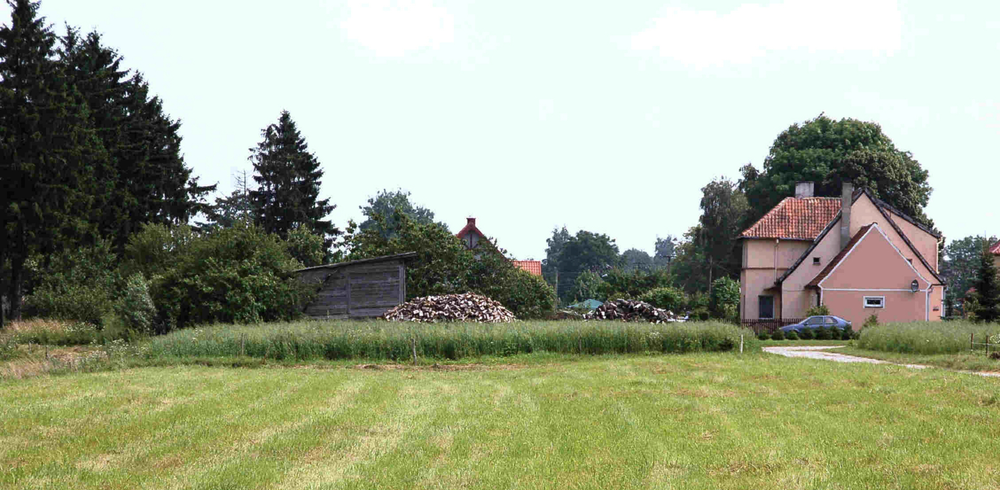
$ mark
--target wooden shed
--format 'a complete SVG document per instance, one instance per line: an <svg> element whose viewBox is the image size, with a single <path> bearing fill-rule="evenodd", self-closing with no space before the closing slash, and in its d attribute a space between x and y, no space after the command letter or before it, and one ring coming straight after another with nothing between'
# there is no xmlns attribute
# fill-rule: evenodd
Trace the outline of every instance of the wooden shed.
<svg viewBox="0 0 1000 490"><path fill-rule="evenodd" d="M307 316L318 319L335 319L377 317L393 307L405 302L406 294L406 262L416 257L415 251L394 255L371 258L307 268L296 271L301 281L318 286L318 294L314 301L306 307L305 312Z"/></svg>

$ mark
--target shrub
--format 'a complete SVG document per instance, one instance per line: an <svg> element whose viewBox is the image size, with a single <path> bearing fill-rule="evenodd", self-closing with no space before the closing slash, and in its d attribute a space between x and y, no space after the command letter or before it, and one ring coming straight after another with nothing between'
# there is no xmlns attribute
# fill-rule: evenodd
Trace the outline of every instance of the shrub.
<svg viewBox="0 0 1000 490"><path fill-rule="evenodd" d="M255 225L239 222L232 227L194 235L185 226L172 230L159 226L148 226L131 239L125 251L128 258L127 270L152 273L150 293L157 310L156 333L163 333L173 328L212 322L235 322L248 323L276 320L288 320L298 316L313 293L312 287L299 282L292 272L302 266L288 254L286 246L276 235L266 233Z"/></svg>
<svg viewBox="0 0 1000 490"><path fill-rule="evenodd" d="M806 317L815 316L827 316L831 315L829 308L825 305L818 306L814 306L808 309L805 313Z"/></svg>
<svg viewBox="0 0 1000 490"><path fill-rule="evenodd" d="M713 281L710 302L710 312L717 318L727 321L738 321L739 316L740 286L738 282L728 277L721 277Z"/></svg>
<svg viewBox="0 0 1000 490"><path fill-rule="evenodd" d="M603 280L600 286L600 292L602 296L610 301L612 296L625 295L619 297L637 298L654 289L669 287L672 282L671 276L663 269L658 268L651 270L613 268L603 276Z"/></svg>
<svg viewBox="0 0 1000 490"><path fill-rule="evenodd" d="M682 290L671 287L660 287L649 290L638 298L659 308L670 310L678 313L683 307L687 300L686 296Z"/></svg>
<svg viewBox="0 0 1000 490"><path fill-rule="evenodd" d="M26 298L26 311L28 315L62 320L86 322L100 327L104 318L114 311L115 296L122 282L117 269L117 260L108 241L98 241L94 246L77 248L53 255L47 268L39 273L33 293Z"/></svg>
<svg viewBox="0 0 1000 490"><path fill-rule="evenodd" d="M132 275L127 279L120 298L116 305L116 312L126 328L143 333L152 333L156 311L156 309L149 291L149 284L140 272Z"/></svg>
<svg viewBox="0 0 1000 490"><path fill-rule="evenodd" d="M873 314L866 318L863 324L863 328L869 328L874 327L879 325L879 320L877 314Z"/></svg>
<svg viewBox="0 0 1000 490"><path fill-rule="evenodd" d="M814 334L813 329L805 328L804 327L798 335L803 340L811 340L815 338Z"/></svg>
<svg viewBox="0 0 1000 490"><path fill-rule="evenodd" d="M856 338L856 332L851 328L850 327L843 329L841 332L841 339L844 340L850 340L854 338Z"/></svg>
<svg viewBox="0 0 1000 490"><path fill-rule="evenodd" d="M762 330L762 331L757 334L758 339L764 341L762 340L767 340L770 338L770 334L767 332Z"/></svg>
<svg viewBox="0 0 1000 490"><path fill-rule="evenodd" d="M799 338L798 334L794 331L789 331L786 335L786 339L791 340L799 340Z"/></svg>
<svg viewBox="0 0 1000 490"><path fill-rule="evenodd" d="M710 313L707 307L700 306L694 309L690 314L690 318L695 320L702 321L706 321L710 319Z"/></svg>
<svg viewBox="0 0 1000 490"><path fill-rule="evenodd" d="M771 336L772 340L780 341L781 340L785 340L785 336L783 331L779 329L778 328Z"/></svg>
<svg viewBox="0 0 1000 490"><path fill-rule="evenodd" d="M831 340L832 338L830 329L821 327L816 330L816 340Z"/></svg>

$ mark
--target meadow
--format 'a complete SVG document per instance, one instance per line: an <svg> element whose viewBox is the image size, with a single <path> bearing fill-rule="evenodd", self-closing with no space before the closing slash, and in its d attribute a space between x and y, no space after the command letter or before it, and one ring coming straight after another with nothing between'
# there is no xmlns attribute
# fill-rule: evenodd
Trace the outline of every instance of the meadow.
<svg viewBox="0 0 1000 490"><path fill-rule="evenodd" d="M847 365L750 353L697 353L680 355L568 356L540 364L522 364L516 355L509 364L424 367L383 366L379 369L346 367L237 369L190 366L133 369L0 381L0 488L202 489L333 488L776 488L994 488L1000 474L994 455L1000 430L1000 394L997 381L938 370L918 371L891 366Z"/></svg>
<svg viewBox="0 0 1000 490"><path fill-rule="evenodd" d="M334 360L411 361L415 352L418 359L441 361L488 357L506 357L523 354L544 353L594 355L613 354L710 352L739 350L742 336L744 350L759 350L759 342L750 331L721 322L698 322L659 324L589 321L526 321L507 324L451 323L426 324L373 321L304 321L256 325L219 325L180 330L149 340L146 358L199 358L242 357L295 361Z"/></svg>

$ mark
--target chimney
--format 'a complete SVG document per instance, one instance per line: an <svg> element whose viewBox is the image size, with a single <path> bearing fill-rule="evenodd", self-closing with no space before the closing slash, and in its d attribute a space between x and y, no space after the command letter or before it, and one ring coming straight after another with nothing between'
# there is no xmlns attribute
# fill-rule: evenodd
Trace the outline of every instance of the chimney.
<svg viewBox="0 0 1000 490"><path fill-rule="evenodd" d="M476 225L476 218L472 217L468 217L470 218L467 218L467 225L474 226Z"/></svg>
<svg viewBox="0 0 1000 490"><path fill-rule="evenodd" d="M849 182L842 183L841 210L841 235L840 248L843 249L851 239L851 209L853 202L853 197L854 189L853 184Z"/></svg>
<svg viewBox="0 0 1000 490"><path fill-rule="evenodd" d="M814 197L814 182L797 182L795 190L795 198L809 198Z"/></svg>

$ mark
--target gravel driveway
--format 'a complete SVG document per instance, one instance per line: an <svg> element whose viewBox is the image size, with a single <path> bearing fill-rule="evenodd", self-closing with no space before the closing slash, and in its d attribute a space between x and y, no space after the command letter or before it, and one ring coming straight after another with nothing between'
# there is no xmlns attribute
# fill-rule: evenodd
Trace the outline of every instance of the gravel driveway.
<svg viewBox="0 0 1000 490"><path fill-rule="evenodd" d="M934 366L911 364L899 364L881 360L854 356L831 352L824 351L837 348L841 346L790 346L788 347L764 347L763 350L769 353L780 355L787 357L817 359L837 362L850 363L889 364L901 366L914 369L924 369L931 368ZM1000 377L1000 373L993 372L956 371L961 373L972 374L987 377Z"/></svg>

